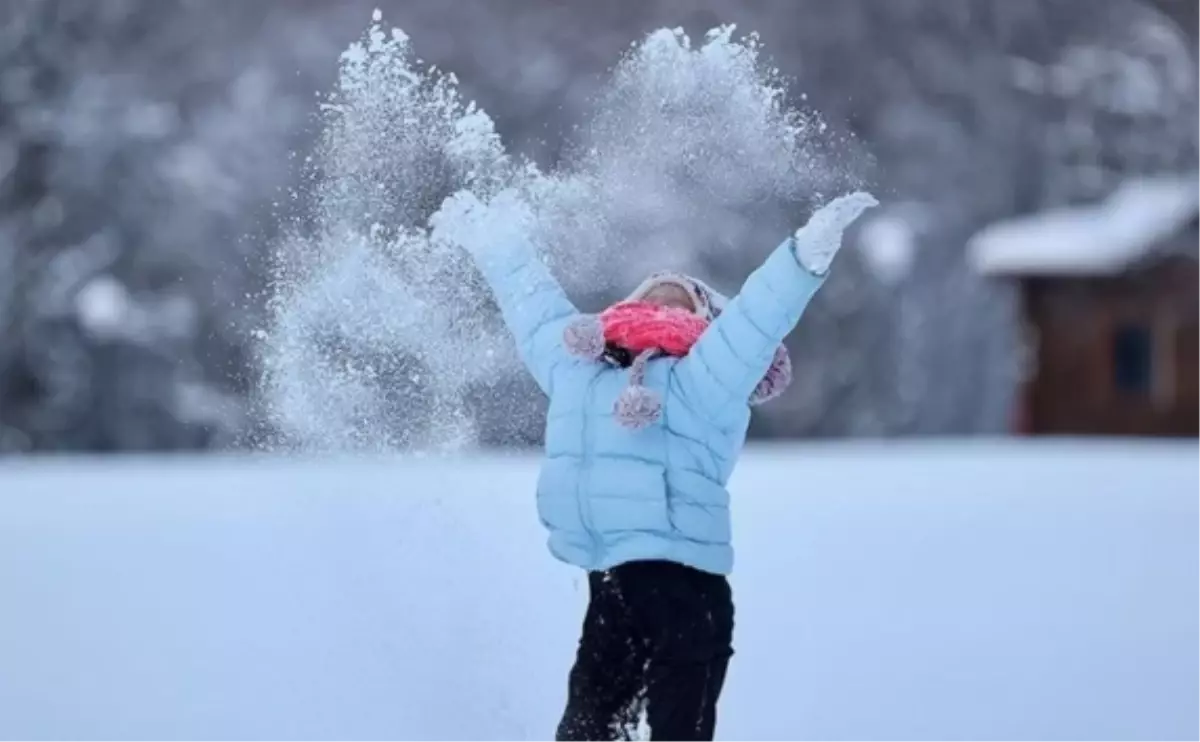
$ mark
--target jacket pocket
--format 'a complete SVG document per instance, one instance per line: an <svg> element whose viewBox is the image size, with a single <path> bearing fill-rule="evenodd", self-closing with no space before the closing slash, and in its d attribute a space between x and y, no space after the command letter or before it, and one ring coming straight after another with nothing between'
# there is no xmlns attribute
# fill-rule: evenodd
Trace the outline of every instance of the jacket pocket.
<svg viewBox="0 0 1200 742"><path fill-rule="evenodd" d="M584 527L580 513L578 498L578 488L580 463L578 459L568 456L557 456L545 460L540 471L536 491L538 517L543 525L550 530L583 531Z"/></svg>
<svg viewBox="0 0 1200 742"><path fill-rule="evenodd" d="M698 472L680 471L672 472L668 497L668 515L672 529L688 540L711 544L728 544L731 540L731 528L728 491L721 485Z"/></svg>
<svg viewBox="0 0 1200 742"><path fill-rule="evenodd" d="M598 463L587 489L593 527L599 532L642 531L662 533L671 531L668 513L665 469L661 465L634 459L610 458Z"/></svg>

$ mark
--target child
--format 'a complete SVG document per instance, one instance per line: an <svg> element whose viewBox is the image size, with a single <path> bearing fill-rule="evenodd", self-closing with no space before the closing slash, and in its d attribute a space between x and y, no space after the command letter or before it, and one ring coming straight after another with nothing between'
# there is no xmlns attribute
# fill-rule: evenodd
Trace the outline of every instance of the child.
<svg viewBox="0 0 1200 742"><path fill-rule="evenodd" d="M848 225L877 202L865 192L842 197L822 208L751 275L736 298L729 302L697 279L675 274L653 275L626 300L596 317L581 316L534 252L526 236L533 216L518 194L507 190L485 204L466 191L451 196L432 220L436 235L462 245L473 257L493 291L522 358L549 401L545 439L546 454L536 490L538 516L549 533L549 549L559 559L589 571L590 598L557 739L615 739L647 726L653 739L713 739L716 704L732 652L733 603L727 578L733 564L727 484L745 439L752 405L777 395L790 379L790 364L781 344L821 285Z"/></svg>

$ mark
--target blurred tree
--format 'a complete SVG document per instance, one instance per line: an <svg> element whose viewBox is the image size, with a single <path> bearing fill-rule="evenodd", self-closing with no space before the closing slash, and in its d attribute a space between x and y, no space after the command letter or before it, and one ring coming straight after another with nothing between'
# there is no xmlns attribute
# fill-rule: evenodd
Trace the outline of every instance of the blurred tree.
<svg viewBox="0 0 1200 742"><path fill-rule="evenodd" d="M876 160L873 176L889 204L863 223L857 239L791 343L798 359L797 388L757 414L755 432L773 435L872 435L990 433L1007 431L1020 371L1015 297L1008 286L986 281L967 266L962 249L970 235L992 221L1069 202L1100 199L1125 178L1138 173L1196 167L1196 83L1194 45L1157 8L1132 0L702 0L561 5L543 0L470 4L434 11L416 2L384 6L390 19L411 31L420 54L456 71L494 117L507 141L551 163L582 121L606 70L632 39L657 26L681 26L694 35L719 23L736 22L741 30L760 32L766 51L795 82L793 99L814 106L832 126L829 140L850 159L858 148L838 141L839 132L852 132ZM697 246L691 256L675 262L732 290L772 245L766 242L720 253Z"/></svg>
<svg viewBox="0 0 1200 742"><path fill-rule="evenodd" d="M567 4L550 0L262 0L8 0L0 6L0 450L169 448L220 444L260 414L244 401L257 372L244 332L259 322L261 266L274 226L257 218L293 175L287 152L305 147L313 91L330 88L338 52L361 33L374 6L412 35L418 55L458 74L465 92L493 115L507 144L549 166L559 158L610 68L632 41L653 28L681 26L694 36L722 22L760 33L767 52L831 126L831 140L850 132L875 158L874 176L887 205L864 224L792 344L799 362L796 389L758 415L755 431L764 435L937 434L992 432L1006 429L1018 358L1013 296L970 271L961 250L969 235L993 220L1105 195L1132 173L1196 168L1196 42L1153 6L1132 0L639 0ZM699 249L679 261L724 289L734 288L772 245L756 244L718 254ZM1194 26L1195 0L1157 0ZM627 278L582 298L610 299ZM505 440L538 434L505 422ZM501 395L514 398L530 385L515 383Z"/></svg>
<svg viewBox="0 0 1200 742"><path fill-rule="evenodd" d="M288 173L288 153L309 103L281 86L277 70L290 45L279 43L279 33L305 34L295 22L275 19L256 3L149 0L8 0L0 10L0 450L70 450L165 449L214 445L241 427L249 366L243 330L253 316L261 240L247 238Z"/></svg>
<svg viewBox="0 0 1200 742"><path fill-rule="evenodd" d="M806 4L803 19L771 30L792 40L816 107L851 127L878 157L881 181L903 201L873 216L901 224L910 243L905 276L888 276L885 301L868 301L857 322L885 324L880 352L844 380L851 401L832 429L846 433L876 410L887 432L938 433L1006 431L1018 376L1015 307L1007 287L985 282L965 264L962 247L967 237L991 221L1066 203L1100 199L1131 174L1196 168L1196 80L1191 48L1176 26L1155 9L1129 0L1087 0L853 0ZM864 257L889 246L874 229L862 232ZM878 373L889 374L895 384L871 380Z"/></svg>

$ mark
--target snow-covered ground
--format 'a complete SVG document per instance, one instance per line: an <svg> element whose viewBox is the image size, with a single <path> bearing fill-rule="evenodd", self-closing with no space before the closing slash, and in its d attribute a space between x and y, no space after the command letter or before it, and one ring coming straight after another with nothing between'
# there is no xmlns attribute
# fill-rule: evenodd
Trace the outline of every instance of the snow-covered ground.
<svg viewBox="0 0 1200 742"><path fill-rule="evenodd" d="M533 509L534 459L487 457L461 459L309 461L195 458L144 460L0 461L0 738L548 738L556 722L586 594L579 574L548 557ZM737 648L717 729L722 738L1195 739L1198 734L1198 457L1196 444L984 443L820 445L759 449L748 454L733 485L739 560L734 579L738 611Z"/></svg>

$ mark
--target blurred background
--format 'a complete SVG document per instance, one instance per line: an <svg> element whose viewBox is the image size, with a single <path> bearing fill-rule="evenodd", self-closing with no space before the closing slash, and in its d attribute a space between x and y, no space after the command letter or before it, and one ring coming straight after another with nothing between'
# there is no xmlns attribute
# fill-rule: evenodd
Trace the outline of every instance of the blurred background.
<svg viewBox="0 0 1200 742"><path fill-rule="evenodd" d="M543 399L521 367L472 269L387 238L425 220L455 184L439 154L461 125L479 135L485 121L445 115L434 78L425 77L421 104L405 108L374 88L341 98L369 111L332 136L326 108L374 15L408 33L415 56L457 75L461 94L491 115L504 145L556 177L599 148L601 188L557 193L565 207L543 252L579 307L593 311L628 292L652 265L689 271L729 294L821 200L863 186L883 203L854 226L827 282L788 341L797 375L787 394L755 411L751 445L733 478L738 651L722 701L720 734L739 739L1197 739L1200 715L1197 454L1198 185L1197 0L0 0L0 739L543 739L558 721L587 588L580 572L550 558L534 508L537 457L476 450L533 447L541 437ZM678 73L673 55L613 96L614 66L657 28L683 28L699 48L707 30L730 22L761 37L762 68L778 67L794 105L821 113L800 169L754 115L765 99L725 43L703 74ZM741 210L686 197L714 184L737 192L744 159L758 181L813 172L778 205L770 188L739 193ZM218 456L217 451L311 452L465 451L467 456ZM603 236L578 214L620 222ZM471 155L487 159L494 141L477 135ZM406 269L426 282L410 294Z"/></svg>
<svg viewBox="0 0 1200 742"><path fill-rule="evenodd" d="M620 53L651 29L679 26L695 36L726 22L760 34L765 50L803 100L870 155L868 179L886 204L857 227L830 283L789 343L798 362L797 385L755 417L753 436L775 438L1079 434L1083 435L1197 436L1197 3L1193 0L653 0L595 3L536 0L6 0L0 8L0 454L267 448L277 436L258 392L262 368L254 341L267 319L271 249L294 216L288 196L317 137L317 98L332 88L341 51L361 35L375 7L410 34L419 57L458 74L464 94L491 113L507 146L549 168ZM537 421L512 421L486 399L537 396L519 369L476 393L475 428L488 446L535 442ZM735 288L770 246L695 266L720 287Z"/></svg>

